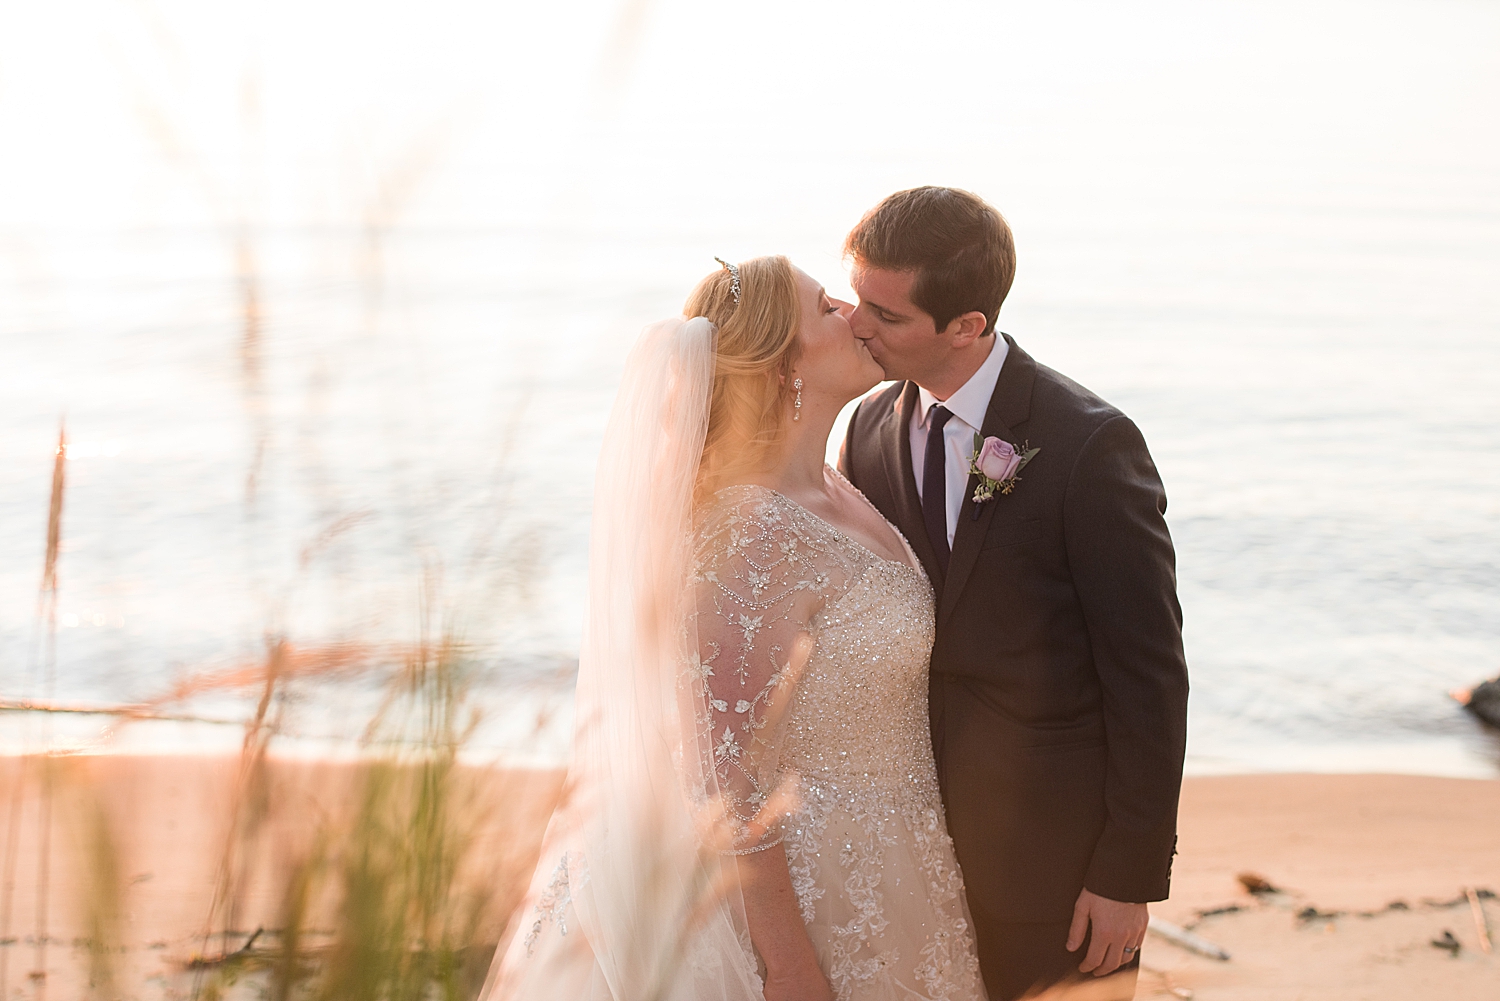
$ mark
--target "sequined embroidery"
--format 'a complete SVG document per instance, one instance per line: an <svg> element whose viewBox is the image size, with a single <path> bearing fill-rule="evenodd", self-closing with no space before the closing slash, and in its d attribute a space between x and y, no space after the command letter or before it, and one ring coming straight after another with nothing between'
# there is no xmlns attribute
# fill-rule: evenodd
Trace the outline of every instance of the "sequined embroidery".
<svg viewBox="0 0 1500 1001"><path fill-rule="evenodd" d="M737 826L731 852L759 851L782 842L803 918L839 1001L897 994L940 1001L981 1001L983 994L961 878L944 818L928 729L927 671L934 630L933 597L924 573L913 564L885 560L789 499L763 487L740 486L721 491L701 523L695 542L698 658L686 674L698 692L699 747ZM783 782L794 794L786 816L772 818L762 811ZM799 634L813 638L812 652L799 672L792 660Z"/></svg>
<svg viewBox="0 0 1500 1001"><path fill-rule="evenodd" d="M568 935L567 914L571 901L571 891L569 875L569 856L565 852L561 857L546 889L535 906L535 912L539 915L525 937L524 944L527 956L531 956L535 946L546 924L554 922L561 936Z"/></svg>

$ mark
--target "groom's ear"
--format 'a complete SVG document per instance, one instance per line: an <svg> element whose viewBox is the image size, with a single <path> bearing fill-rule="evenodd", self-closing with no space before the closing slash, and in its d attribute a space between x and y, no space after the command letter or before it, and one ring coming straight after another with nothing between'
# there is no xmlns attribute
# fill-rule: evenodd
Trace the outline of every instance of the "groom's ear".
<svg viewBox="0 0 1500 1001"><path fill-rule="evenodd" d="M954 318L944 330L944 335L949 338L954 348L963 348L983 336L988 326L988 319L984 313L977 311L970 311Z"/></svg>

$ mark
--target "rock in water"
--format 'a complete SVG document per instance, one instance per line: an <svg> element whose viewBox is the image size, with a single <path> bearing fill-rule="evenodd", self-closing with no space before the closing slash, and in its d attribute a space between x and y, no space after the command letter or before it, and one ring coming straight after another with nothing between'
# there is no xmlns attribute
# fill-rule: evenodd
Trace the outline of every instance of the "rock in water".
<svg viewBox="0 0 1500 1001"><path fill-rule="evenodd" d="M1470 691L1466 706L1481 719L1493 726L1500 727L1500 677L1482 683Z"/></svg>

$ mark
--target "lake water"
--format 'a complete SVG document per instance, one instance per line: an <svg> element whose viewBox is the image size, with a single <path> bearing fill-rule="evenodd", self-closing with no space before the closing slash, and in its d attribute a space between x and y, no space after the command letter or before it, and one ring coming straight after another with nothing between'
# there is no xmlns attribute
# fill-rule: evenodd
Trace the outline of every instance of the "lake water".
<svg viewBox="0 0 1500 1001"><path fill-rule="evenodd" d="M634 0L543 9L436 4L405 12L348 5L91 5L88 18L38 8L0 42L0 125L13 152L0 160L0 676L4 696L103 704L152 698L183 679L255 661L270 634L301 644L411 641L425 600L473 646L486 749L554 761L565 751L570 663L578 640L593 464L615 380L636 330L675 310L712 260L783 251L838 293L848 287L837 247L859 214L892 190L927 182L967 186L995 202L1015 228L1021 266L1000 322L1031 353L1120 405L1143 428L1168 487L1192 680L1190 771L1331 770L1500 775L1500 746L1445 694L1500 672L1500 60L1500 9L1491 3L1017 4L698 4ZM231 747L235 730L206 724L135 724L104 734L101 719L0 715L0 745ZM378 698L373 679L296 683L284 708L287 729L323 753L346 745ZM36 618L53 450L61 417L71 442L54 662ZM188 715L242 717L247 693L217 689L170 707ZM246 289L253 286L260 317L246 327Z"/></svg>

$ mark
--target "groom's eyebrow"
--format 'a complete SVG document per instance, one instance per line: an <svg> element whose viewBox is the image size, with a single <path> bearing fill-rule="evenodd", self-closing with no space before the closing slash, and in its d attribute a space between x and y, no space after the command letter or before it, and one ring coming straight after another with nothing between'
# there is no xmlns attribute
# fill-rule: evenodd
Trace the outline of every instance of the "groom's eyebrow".
<svg viewBox="0 0 1500 1001"><path fill-rule="evenodd" d="M868 299L862 299L861 301L878 312L893 320L903 320L907 318L900 314Z"/></svg>

